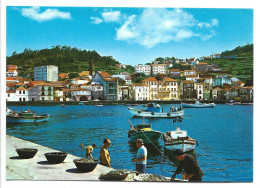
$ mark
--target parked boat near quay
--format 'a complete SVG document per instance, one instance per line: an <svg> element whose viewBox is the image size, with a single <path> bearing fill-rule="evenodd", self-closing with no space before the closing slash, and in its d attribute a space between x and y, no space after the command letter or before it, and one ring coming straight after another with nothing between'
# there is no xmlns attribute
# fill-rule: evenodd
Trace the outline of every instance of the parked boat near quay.
<svg viewBox="0 0 260 188"><path fill-rule="evenodd" d="M215 103L207 103L209 104L205 103L200 103L199 101L195 101L195 104L181 103L182 107L185 108L214 108L215 107Z"/></svg>
<svg viewBox="0 0 260 188"><path fill-rule="evenodd" d="M141 124L136 124L134 127L130 121L130 129L128 133L128 138L129 136L130 141L135 143L138 138L143 139L144 143L146 144L159 143L159 142L162 137L162 133L158 131L152 130L152 125L150 124L145 123L143 119L143 123Z"/></svg>
<svg viewBox="0 0 260 188"><path fill-rule="evenodd" d="M161 118L171 118L180 117L184 115L184 110L181 109L177 110L173 109L175 108L170 108L170 110L169 111L165 111L159 104L151 103L150 103L146 109L136 108L134 108L128 107L128 109L133 115L133 117L144 117Z"/></svg>
<svg viewBox="0 0 260 188"><path fill-rule="evenodd" d="M19 112L13 112L6 115L6 119L7 123L33 123L47 121L49 118L49 114L40 115L36 115L34 111L23 111Z"/></svg>

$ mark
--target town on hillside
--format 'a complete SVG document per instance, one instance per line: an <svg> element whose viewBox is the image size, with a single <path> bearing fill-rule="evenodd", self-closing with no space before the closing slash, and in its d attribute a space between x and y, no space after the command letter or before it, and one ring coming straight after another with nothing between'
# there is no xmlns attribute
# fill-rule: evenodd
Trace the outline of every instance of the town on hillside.
<svg viewBox="0 0 260 188"><path fill-rule="evenodd" d="M54 101L58 102L67 101L113 100L125 100L148 101L159 100L163 101L178 100L228 100L253 101L253 81L248 79L245 83L236 77L227 75L227 72L215 64L209 64L204 61L207 59L216 59L221 58L220 54L216 54L211 56L205 57L184 59L164 60L163 62L155 61L145 64L139 64L135 66L135 73L131 74L128 72L122 72L112 75L105 71L94 71L93 61L89 61L89 69L78 73L72 72L59 73L59 66L51 65L38 66L33 68L33 78L23 77L19 76L19 67L16 65L7 65L6 78L6 101ZM116 64L116 68L125 69L126 65ZM223 58L236 58L235 56L231 56ZM135 81L139 79L138 83Z"/></svg>

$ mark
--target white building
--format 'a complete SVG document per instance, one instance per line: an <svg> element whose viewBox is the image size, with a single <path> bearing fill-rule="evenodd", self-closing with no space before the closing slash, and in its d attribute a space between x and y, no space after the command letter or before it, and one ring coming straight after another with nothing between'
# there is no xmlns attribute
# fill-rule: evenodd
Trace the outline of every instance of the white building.
<svg viewBox="0 0 260 188"><path fill-rule="evenodd" d="M76 78L72 79L71 82L72 84L76 84L83 85L81 84L86 84L91 80L86 79L84 80Z"/></svg>
<svg viewBox="0 0 260 188"><path fill-rule="evenodd" d="M135 96L135 100L139 100L143 101L145 100L149 100L149 86L145 84L135 84L134 86Z"/></svg>
<svg viewBox="0 0 260 188"><path fill-rule="evenodd" d="M187 75L186 78L186 80L193 80L195 82L199 77L199 75Z"/></svg>
<svg viewBox="0 0 260 188"><path fill-rule="evenodd" d="M191 75L196 75L196 70L184 70L184 76Z"/></svg>
<svg viewBox="0 0 260 188"><path fill-rule="evenodd" d="M135 73L143 73L148 76L152 75L151 74L151 66L149 65L136 65L135 68Z"/></svg>
<svg viewBox="0 0 260 188"><path fill-rule="evenodd" d="M58 67L53 65L48 65L44 66L34 67L34 81L39 81L37 80L46 81L58 81Z"/></svg>
<svg viewBox="0 0 260 188"><path fill-rule="evenodd" d="M9 91L11 90L7 91L6 92L6 100L9 101L19 101L19 99L16 95L16 92L14 91Z"/></svg>
<svg viewBox="0 0 260 188"><path fill-rule="evenodd" d="M152 70L152 75L163 74L167 74L167 71L168 67L167 69L168 65L166 64L153 64L151 65L152 69L151 72Z"/></svg>
<svg viewBox="0 0 260 188"><path fill-rule="evenodd" d="M28 96L28 90L27 89L23 87L18 87L20 88L16 89L15 93L17 98L18 98L18 101L28 101L29 97Z"/></svg>
<svg viewBox="0 0 260 188"><path fill-rule="evenodd" d="M201 83L199 84L197 84L197 90L196 88L197 92L197 99L199 100L203 99L203 84Z"/></svg>

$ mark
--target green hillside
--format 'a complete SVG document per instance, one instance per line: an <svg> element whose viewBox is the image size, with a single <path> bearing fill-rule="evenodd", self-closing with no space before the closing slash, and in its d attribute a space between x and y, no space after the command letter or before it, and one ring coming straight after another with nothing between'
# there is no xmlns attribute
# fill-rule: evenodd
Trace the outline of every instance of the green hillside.
<svg viewBox="0 0 260 188"><path fill-rule="evenodd" d="M59 67L59 73L64 72L64 73L71 72L79 72L83 71L88 70L90 60L92 60L94 65L94 71L106 71L111 74L118 74L119 72L123 72L127 71L134 74L134 67L130 66L127 66L127 69L116 68L115 65L120 63L111 56L103 56L99 55L96 51L91 51L83 50L76 48L72 48L69 46L55 46L54 48L48 49L37 50L25 49L24 52L18 54L15 52L9 57L7 57L7 65L17 65L19 70L19 76L28 77L33 78L33 67L37 66L50 65L55 65Z"/></svg>
<svg viewBox="0 0 260 188"><path fill-rule="evenodd" d="M249 80L253 78L253 44L246 44L248 45L236 47L235 49L229 51L225 51L221 53L221 58L217 59L206 60L202 62L205 62L211 64L216 64L224 70L227 70L229 76L233 76L237 77L243 81Z"/></svg>

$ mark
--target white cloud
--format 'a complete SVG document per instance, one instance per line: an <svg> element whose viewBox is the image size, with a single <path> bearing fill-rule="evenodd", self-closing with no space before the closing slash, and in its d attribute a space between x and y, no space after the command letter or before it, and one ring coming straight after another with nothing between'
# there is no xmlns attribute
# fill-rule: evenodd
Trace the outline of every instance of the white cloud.
<svg viewBox="0 0 260 188"><path fill-rule="evenodd" d="M107 12L103 12L102 15L103 18L105 22L120 22L121 18L121 12L119 11L105 11Z"/></svg>
<svg viewBox="0 0 260 188"><path fill-rule="evenodd" d="M116 28L116 40L126 41L130 43L137 43L146 47L151 48L161 43L166 43L172 41L181 41L193 37L199 37L203 40L207 40L216 35L216 32L213 30L209 31L208 29L218 25L218 19L212 19L210 23L206 23L200 22L193 17L194 16L180 9L176 9L152 8L147 8L149 9L144 9L141 15L133 15L128 17L122 25L118 28Z"/></svg>
<svg viewBox="0 0 260 188"><path fill-rule="evenodd" d="M205 27L206 28L215 27L213 26L218 26L218 20L217 19L213 19L212 18L211 23L198 22L200 23L196 24L201 28Z"/></svg>
<svg viewBox="0 0 260 188"><path fill-rule="evenodd" d="M91 17L92 22L91 23L95 24L99 24L103 22L103 20L97 17Z"/></svg>
<svg viewBox="0 0 260 188"><path fill-rule="evenodd" d="M123 40L129 42L134 42L144 46L148 48L151 48L155 46L160 43L166 43L173 40L178 41L192 37L197 35L192 32L192 27L196 25L198 21L194 19L192 15L185 12L180 9L175 9L171 10L165 9L160 9L162 8L156 9L149 8L144 10L140 16L130 16L125 22L122 26L116 29L117 32L116 37L117 40Z"/></svg>
<svg viewBox="0 0 260 188"><path fill-rule="evenodd" d="M71 16L69 12L62 12L57 9L47 9L43 12L40 13L40 7L32 7L30 8L23 8L21 9L22 15L31 19L35 20L39 22L48 21L59 18L62 19L71 19Z"/></svg>

